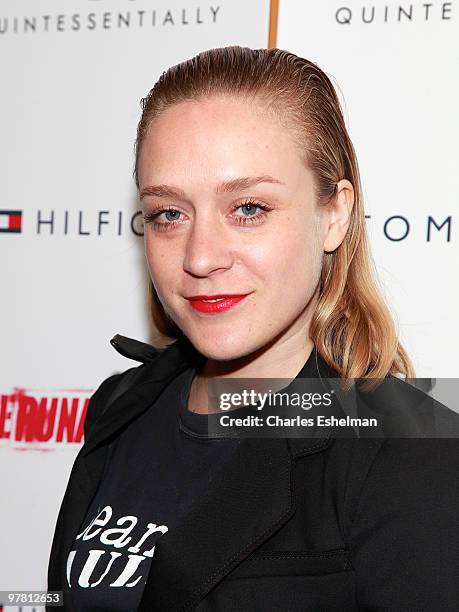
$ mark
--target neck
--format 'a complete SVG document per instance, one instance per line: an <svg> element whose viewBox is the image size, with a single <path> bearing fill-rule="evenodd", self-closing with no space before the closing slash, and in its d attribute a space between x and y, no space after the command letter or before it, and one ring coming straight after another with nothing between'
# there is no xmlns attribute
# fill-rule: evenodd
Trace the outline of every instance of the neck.
<svg viewBox="0 0 459 612"><path fill-rule="evenodd" d="M193 412L204 414L209 413L208 400L208 388L210 379L218 377L223 378L227 377L238 378L269 378L294 379L298 374L310 356L314 347L312 340L304 332L303 337L292 337L283 341L280 345L276 345L276 350L272 347L266 347L247 356L225 362L208 359L196 373L191 385L188 403L188 409Z"/></svg>

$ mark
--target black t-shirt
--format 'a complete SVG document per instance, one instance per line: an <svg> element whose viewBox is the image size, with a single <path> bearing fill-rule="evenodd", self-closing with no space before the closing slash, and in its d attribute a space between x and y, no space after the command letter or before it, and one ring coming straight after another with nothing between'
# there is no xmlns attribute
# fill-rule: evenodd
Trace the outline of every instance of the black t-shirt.
<svg viewBox="0 0 459 612"><path fill-rule="evenodd" d="M67 578L76 608L80 611L134 611L138 607L154 556L155 544L177 525L187 513L195 500L206 494L209 484L241 442L235 438L213 438L208 435L208 419L219 416L193 413L187 409L188 396L195 369L191 368L184 371L169 384L150 408L130 425L111 447L103 478L84 520L67 559Z"/></svg>

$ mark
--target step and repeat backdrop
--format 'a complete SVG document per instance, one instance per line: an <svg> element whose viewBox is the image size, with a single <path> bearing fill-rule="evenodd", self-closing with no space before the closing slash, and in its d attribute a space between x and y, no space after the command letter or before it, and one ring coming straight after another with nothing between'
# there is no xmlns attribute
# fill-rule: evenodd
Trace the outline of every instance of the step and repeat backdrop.
<svg viewBox="0 0 459 612"><path fill-rule="evenodd" d="M339 2L315 0L225 0L221 1L151 0L0 0L0 57L2 92L0 107L0 249L2 284L0 331L0 477L2 482L0 589L45 589L47 564L53 530L71 466L83 440L83 423L89 397L104 378L135 364L116 353L108 342L116 332L149 342L154 338L147 310L147 273L143 252L141 215L133 177L133 148L141 100L165 69L208 48L237 44L254 48L276 46L314 60L336 84L360 163L369 234L380 283L397 320L403 342L411 354L419 377L457 377L458 247L456 224L459 148L459 88L458 7L456 2Z"/></svg>

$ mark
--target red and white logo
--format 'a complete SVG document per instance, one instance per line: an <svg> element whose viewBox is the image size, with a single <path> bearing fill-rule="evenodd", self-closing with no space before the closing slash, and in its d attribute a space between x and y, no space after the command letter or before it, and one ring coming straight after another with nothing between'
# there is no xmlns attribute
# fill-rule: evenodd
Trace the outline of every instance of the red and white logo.
<svg viewBox="0 0 459 612"><path fill-rule="evenodd" d="M0 210L0 233L22 233L22 210Z"/></svg>

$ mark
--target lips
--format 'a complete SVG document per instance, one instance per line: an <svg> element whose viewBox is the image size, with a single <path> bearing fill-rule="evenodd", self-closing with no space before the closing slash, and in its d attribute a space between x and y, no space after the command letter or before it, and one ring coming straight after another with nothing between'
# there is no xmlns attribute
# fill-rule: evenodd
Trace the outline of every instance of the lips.
<svg viewBox="0 0 459 612"><path fill-rule="evenodd" d="M197 311L209 314L214 314L229 310L244 299L248 294L220 294L216 295L200 295L190 296L186 298L189 302L192 308Z"/></svg>

